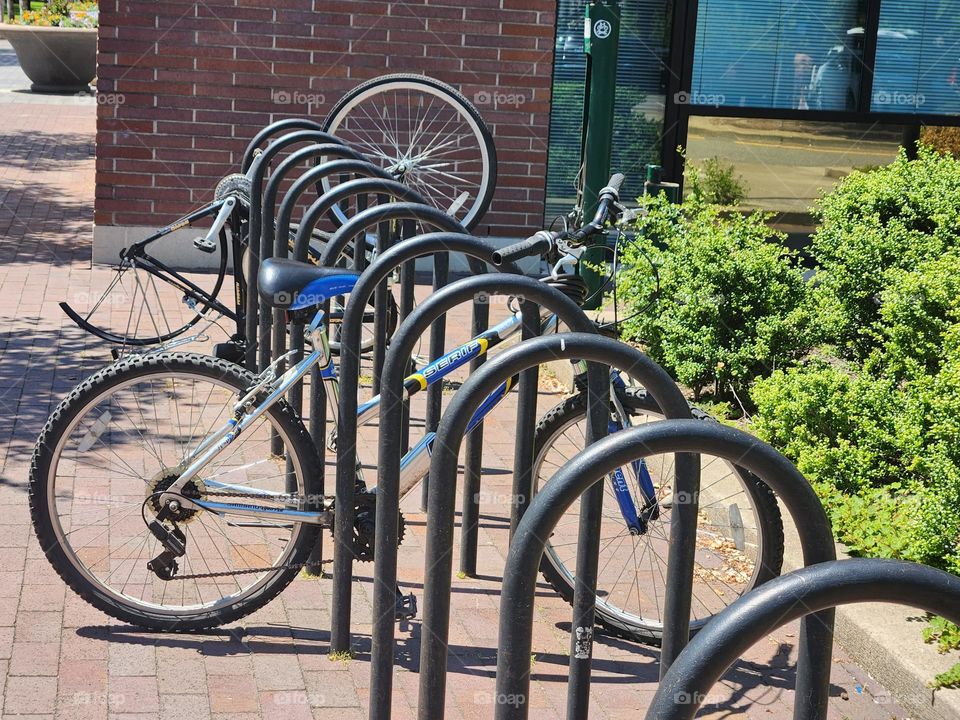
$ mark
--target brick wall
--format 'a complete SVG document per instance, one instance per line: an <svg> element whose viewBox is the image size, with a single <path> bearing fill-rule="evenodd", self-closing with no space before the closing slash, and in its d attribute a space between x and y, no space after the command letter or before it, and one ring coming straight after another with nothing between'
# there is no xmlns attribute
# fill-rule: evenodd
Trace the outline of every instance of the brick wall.
<svg viewBox="0 0 960 720"><path fill-rule="evenodd" d="M476 233L517 237L540 225L543 210L556 0L415 0L400 3L371 0L287 0L271 4L241 0L178 1L102 0L98 84L101 95L98 108L96 221L98 231L158 226L210 200L216 180L237 169L247 141L262 127L283 117L311 115L321 120L334 101L363 80L390 72L416 72L434 76L459 88L471 100L507 93L519 99L519 105L478 105L496 139L500 173L493 205ZM277 104L278 90L296 98L325 99L317 106Z"/></svg>

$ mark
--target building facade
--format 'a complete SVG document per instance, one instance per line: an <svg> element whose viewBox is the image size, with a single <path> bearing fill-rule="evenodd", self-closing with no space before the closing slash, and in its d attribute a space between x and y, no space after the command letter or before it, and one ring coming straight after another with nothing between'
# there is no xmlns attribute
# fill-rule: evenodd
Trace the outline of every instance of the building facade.
<svg viewBox="0 0 960 720"><path fill-rule="evenodd" d="M96 221L97 246L111 246L208 201L218 179L236 168L247 141L267 123L288 116L322 117L342 94L365 79L390 72L426 73L454 85L475 102L495 135L500 162L499 181L491 209L477 231L481 235L520 237L570 208L579 161L585 57L583 53L583 0L422 0L400 3L377 0L290 0L272 5L244 0L159 3L115 0L101 3ZM956 124L960 107L960 0L631 0L623 3L613 165L629 177L628 193L639 194L646 163L663 164L667 179L681 180L685 157L725 156L744 164L758 189L778 180L811 157L796 173L809 187L855 167L883 161L894 153L904 127ZM795 204L803 206L811 193L785 182L781 195L802 195ZM757 201L777 204L774 196Z"/></svg>

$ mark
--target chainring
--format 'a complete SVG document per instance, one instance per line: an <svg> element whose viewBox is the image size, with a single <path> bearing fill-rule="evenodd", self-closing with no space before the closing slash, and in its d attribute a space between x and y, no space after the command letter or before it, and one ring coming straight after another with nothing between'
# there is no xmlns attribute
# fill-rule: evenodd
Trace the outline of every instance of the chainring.
<svg viewBox="0 0 960 720"><path fill-rule="evenodd" d="M356 560L363 562L370 562L374 560L376 502L377 494L373 492L360 492L355 495L353 530L350 550ZM401 511L398 520L398 546L402 544L405 534L405 519Z"/></svg>

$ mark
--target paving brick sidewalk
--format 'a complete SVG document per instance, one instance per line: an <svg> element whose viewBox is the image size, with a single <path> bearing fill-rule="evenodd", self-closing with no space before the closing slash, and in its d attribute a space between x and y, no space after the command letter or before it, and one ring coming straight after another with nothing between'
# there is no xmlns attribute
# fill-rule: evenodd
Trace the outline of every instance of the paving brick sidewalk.
<svg viewBox="0 0 960 720"><path fill-rule="evenodd" d="M328 658L330 581L301 578L264 609L217 632L183 635L150 634L117 624L68 592L44 559L29 527L25 484L31 447L52 405L83 377L109 361L105 345L75 328L56 306L61 299L103 285L110 272L90 265L93 176L94 109L90 100L28 102L19 95L0 99L0 311L2 315L0 403L6 418L0 446L0 687L4 717L63 718L190 718L336 718L342 720L365 717L369 679L370 567L361 565L355 588L356 658L346 663ZM455 579L448 688L448 718L492 717L500 581L506 547L507 508L492 502L483 509L479 579ZM796 633L794 625L761 642L729 673L705 717L790 718ZM603 636L597 642L592 718L640 718L657 685L657 651ZM563 717L570 609L544 585L537 596L531 718ZM837 649L830 717L881 720L906 716ZM509 495L509 468L514 438L511 422L514 406L508 402L486 423L485 494L491 498ZM398 628L394 718L414 717L421 627L415 620ZM424 517L411 497L404 505L410 531L400 553L400 578L415 591L422 579ZM373 428L362 438L367 451L375 441ZM452 328L466 327L463 313L453 316ZM544 407L556 400L544 393Z"/></svg>

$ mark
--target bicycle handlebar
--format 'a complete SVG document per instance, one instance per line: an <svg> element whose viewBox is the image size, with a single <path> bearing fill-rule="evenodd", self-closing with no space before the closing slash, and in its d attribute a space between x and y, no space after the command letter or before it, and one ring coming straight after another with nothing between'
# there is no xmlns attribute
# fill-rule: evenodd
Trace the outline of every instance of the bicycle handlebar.
<svg viewBox="0 0 960 720"><path fill-rule="evenodd" d="M619 194L622 186L625 181L625 176L621 173L615 173L610 179L607 186L600 191L599 197L602 201L607 196L611 196L614 201L619 200Z"/></svg>
<svg viewBox="0 0 960 720"><path fill-rule="evenodd" d="M494 252L492 258L494 265L499 266L527 257L544 254L550 251L560 234L547 231L540 231L528 239Z"/></svg>
<svg viewBox="0 0 960 720"><path fill-rule="evenodd" d="M524 258L546 254L553 249L558 240L563 239L572 244L580 244L591 236L605 231L606 225L615 211L616 204L619 200L619 193L625 179L624 174L616 173L610 179L608 183L598 194L598 208L593 220L576 231L562 233L546 231L541 231L527 239L493 253L492 259L495 267Z"/></svg>

